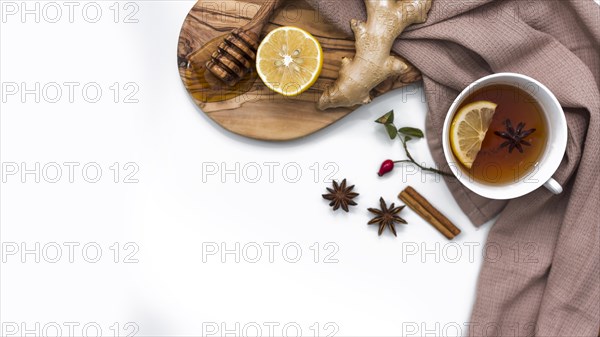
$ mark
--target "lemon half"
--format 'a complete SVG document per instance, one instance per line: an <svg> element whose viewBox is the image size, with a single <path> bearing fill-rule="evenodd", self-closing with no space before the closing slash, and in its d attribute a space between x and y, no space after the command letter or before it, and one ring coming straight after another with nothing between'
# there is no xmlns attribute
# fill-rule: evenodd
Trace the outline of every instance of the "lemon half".
<svg viewBox="0 0 600 337"><path fill-rule="evenodd" d="M453 152L456 157L466 168L470 169L475 161L477 155L481 149L482 144L496 110L497 104L489 101L478 101L466 105L459 110L456 114L450 128L450 141Z"/></svg>
<svg viewBox="0 0 600 337"><path fill-rule="evenodd" d="M323 66L323 51L317 39L309 33L297 27L280 27L270 32L262 41L257 51L256 66L259 76L268 88L285 96L297 96L309 88L317 81Z"/></svg>

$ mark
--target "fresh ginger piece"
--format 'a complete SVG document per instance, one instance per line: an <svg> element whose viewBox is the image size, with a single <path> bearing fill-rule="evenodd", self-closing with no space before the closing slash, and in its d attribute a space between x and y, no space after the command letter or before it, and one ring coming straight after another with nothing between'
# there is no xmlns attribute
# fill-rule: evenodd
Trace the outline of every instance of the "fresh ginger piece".
<svg viewBox="0 0 600 337"><path fill-rule="evenodd" d="M409 70L409 66L401 59L390 54L393 43L406 27L412 24L425 22L433 0L364 0L367 11L367 22L354 19L350 23L355 36L356 53L353 59L347 58L342 58L342 65L336 82L323 93L317 105L320 110L336 107L349 107L362 104L368 104L371 100L370 91L383 81L392 76L401 74Z"/></svg>

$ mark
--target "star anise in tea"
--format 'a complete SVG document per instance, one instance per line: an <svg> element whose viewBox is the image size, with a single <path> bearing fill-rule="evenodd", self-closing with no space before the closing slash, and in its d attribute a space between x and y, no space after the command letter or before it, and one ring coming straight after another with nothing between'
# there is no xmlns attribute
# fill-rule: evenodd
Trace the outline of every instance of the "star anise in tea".
<svg viewBox="0 0 600 337"><path fill-rule="evenodd" d="M407 222L398 215L402 210L405 206L405 205L397 207L396 208L394 202L388 207L386 203L383 198L380 198L380 209L368 208L368 211L376 215L373 219L368 222L369 225L374 224L378 224L379 228L378 235L381 235L386 227L389 227L393 234L397 237L397 233L393 224L398 223L407 224Z"/></svg>
<svg viewBox="0 0 600 337"><path fill-rule="evenodd" d="M494 134L507 140L501 144L500 148L508 147L509 154L516 148L520 153L524 153L523 145L527 146L531 146L531 143L530 143L524 139L529 136L537 130L535 128L524 130L526 124L521 122L514 128L510 119L506 119L504 123L507 131L495 131Z"/></svg>
<svg viewBox="0 0 600 337"><path fill-rule="evenodd" d="M339 184L335 181L332 182L333 188L326 188L329 193L327 194L323 194L322 197L327 200L331 201L329 206L332 206L334 211L335 211L341 207L344 211L349 212L349 206L354 206L358 204L352 200L360 194L353 192L354 185L347 187L346 178Z"/></svg>

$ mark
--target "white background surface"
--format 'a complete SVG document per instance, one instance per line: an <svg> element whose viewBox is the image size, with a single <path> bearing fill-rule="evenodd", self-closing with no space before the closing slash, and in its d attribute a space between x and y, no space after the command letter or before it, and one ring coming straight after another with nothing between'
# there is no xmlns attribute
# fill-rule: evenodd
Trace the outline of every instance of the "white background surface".
<svg viewBox="0 0 600 337"><path fill-rule="evenodd" d="M120 14L115 20L114 1L96 1L103 12L97 23L89 23L80 9L89 2L76 2L72 23L64 2L57 2L64 12L58 23L51 23L55 12L42 13L38 24L34 15L7 15L7 1L2 1L0 44L2 186L0 207L2 258L0 277L0 317L3 335L24 336L27 331L40 335L72 335L95 335L98 326L106 336L198 336L216 330L212 335L256 335L256 326L261 327L260 336L295 335L298 326L304 336L388 336L453 335L466 333L489 223L478 231L460 211L444 184L433 176L398 170L381 179L375 174L381 162L387 158L404 159L400 141L392 142L373 120L389 110L396 110L396 125L423 128L427 109L419 86L386 95L325 130L299 141L276 144L249 140L227 132L208 119L191 101L178 76L176 54L180 26L195 1L155 1L119 2ZM410 183L464 231L452 244L408 208L401 213L410 225L399 227L397 239L388 231L378 238L376 227L365 225L370 218L367 207L377 207L379 197L398 203L397 194ZM336 167L335 179L348 178L360 194L357 206L349 214L333 213L321 196L328 184L323 180ZM230 250L240 243L239 264L234 254L203 256L203 248L224 243ZM241 175L206 175L206 167L224 163L231 170L239 162ZM98 103L89 103L81 90L86 83L95 83L103 89ZM102 174L97 183L87 183L81 169L88 163L101 166ZM420 161L433 163L424 139L409 146ZM40 83L39 104L34 94L9 94L23 83L30 89ZM33 173L21 177L21 162L30 170L40 163L39 183ZM50 83L56 83L64 90L57 103L48 102L56 96ZM286 163L300 168L301 176L294 184L295 170L281 172ZM124 183L125 175L137 167L136 183ZM301 248L301 258L294 264L295 249L281 250L287 244ZM65 162L78 163L71 183ZM62 168L62 176L55 184L49 181L56 176L52 162ZM253 162L263 169L258 183L248 181L256 175ZM70 100L65 82L79 82ZM254 243L262 247L262 257L254 264ZM132 88L140 88L132 98L138 103L124 103ZM125 16L138 8L134 23L125 23ZM114 90L109 88L117 81L121 88L115 104ZM265 162L277 163L271 178ZM115 181L113 163L119 163L120 177ZM92 264L96 247L101 247L102 255ZM271 261L266 243L276 245ZM49 2L28 2L28 7L45 6ZM20 172L7 175L16 165ZM67 244L75 247L71 257ZM86 177L95 177L93 167ZM56 246L63 255L56 257Z"/></svg>

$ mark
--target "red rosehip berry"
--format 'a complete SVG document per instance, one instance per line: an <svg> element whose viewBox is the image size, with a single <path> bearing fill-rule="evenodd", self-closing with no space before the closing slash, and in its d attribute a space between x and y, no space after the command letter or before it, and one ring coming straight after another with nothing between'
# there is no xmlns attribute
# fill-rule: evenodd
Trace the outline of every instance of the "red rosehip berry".
<svg viewBox="0 0 600 337"><path fill-rule="evenodd" d="M393 170L394 166L394 161L387 159L389 160L385 160L381 165L378 174L380 176L382 176Z"/></svg>

